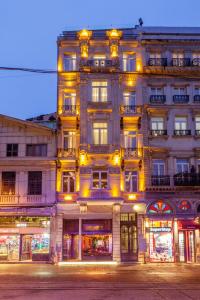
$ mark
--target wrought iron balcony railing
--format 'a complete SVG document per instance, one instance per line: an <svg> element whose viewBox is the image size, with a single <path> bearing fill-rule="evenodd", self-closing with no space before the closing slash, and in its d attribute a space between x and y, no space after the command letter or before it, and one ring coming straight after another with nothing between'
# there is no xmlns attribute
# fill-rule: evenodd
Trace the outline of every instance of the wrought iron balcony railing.
<svg viewBox="0 0 200 300"><path fill-rule="evenodd" d="M122 150L124 158L133 158L142 156L142 149L140 148L123 148Z"/></svg>
<svg viewBox="0 0 200 300"><path fill-rule="evenodd" d="M142 111L142 106L130 105L121 105L120 108L120 113L123 114L140 114Z"/></svg>
<svg viewBox="0 0 200 300"><path fill-rule="evenodd" d="M167 66L167 58L150 58L148 61L148 66Z"/></svg>
<svg viewBox="0 0 200 300"><path fill-rule="evenodd" d="M59 108L59 112L60 110L62 114L67 115L76 115L80 112L79 111L80 106L78 105L64 105L60 107Z"/></svg>
<svg viewBox="0 0 200 300"><path fill-rule="evenodd" d="M173 58L171 62L172 66L181 67L191 66L190 65L190 58Z"/></svg>
<svg viewBox="0 0 200 300"><path fill-rule="evenodd" d="M167 136L167 130L151 130L150 132L151 136L155 137L162 136Z"/></svg>
<svg viewBox="0 0 200 300"><path fill-rule="evenodd" d="M170 186L170 176L168 175L161 175L157 176L153 175L151 177L151 185L154 186Z"/></svg>
<svg viewBox="0 0 200 300"><path fill-rule="evenodd" d="M192 61L192 66L200 66L200 58L194 58Z"/></svg>
<svg viewBox="0 0 200 300"><path fill-rule="evenodd" d="M193 101L195 102L193 103L200 103L200 95L194 95Z"/></svg>
<svg viewBox="0 0 200 300"><path fill-rule="evenodd" d="M200 174L198 173L179 173L174 175L174 185L177 186L200 186Z"/></svg>
<svg viewBox="0 0 200 300"><path fill-rule="evenodd" d="M112 59L114 60L108 59L82 59L80 62L80 67L89 67L97 69L107 68L114 67L118 68L119 66L119 60L117 59Z"/></svg>
<svg viewBox="0 0 200 300"><path fill-rule="evenodd" d="M174 130L174 135L177 136L190 136L191 134L191 130L187 130L189 129L185 130Z"/></svg>
<svg viewBox="0 0 200 300"><path fill-rule="evenodd" d="M150 95L150 103L155 104L164 104L166 101L166 95Z"/></svg>
<svg viewBox="0 0 200 300"><path fill-rule="evenodd" d="M173 102L177 104L182 104L190 102L189 101L189 95L173 95Z"/></svg>

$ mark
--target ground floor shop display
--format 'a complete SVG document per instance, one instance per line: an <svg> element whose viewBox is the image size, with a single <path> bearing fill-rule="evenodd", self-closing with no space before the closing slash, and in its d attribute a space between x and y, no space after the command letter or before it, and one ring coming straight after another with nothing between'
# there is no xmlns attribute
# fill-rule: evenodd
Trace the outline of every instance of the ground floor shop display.
<svg viewBox="0 0 200 300"><path fill-rule="evenodd" d="M149 237L149 254L150 262L174 262L174 247L173 226L173 222L171 221L149 221L149 227L145 229L148 233Z"/></svg>
<svg viewBox="0 0 200 300"><path fill-rule="evenodd" d="M50 241L49 222L50 222L48 218L41 218L37 217L33 218L23 217L25 218L13 217L0 217L0 261L28 261L30 260L35 261L41 261L49 259L49 245Z"/></svg>
<svg viewBox="0 0 200 300"><path fill-rule="evenodd" d="M64 220L63 225L63 260L76 259L80 258L84 260L108 260L112 259L112 220Z"/></svg>

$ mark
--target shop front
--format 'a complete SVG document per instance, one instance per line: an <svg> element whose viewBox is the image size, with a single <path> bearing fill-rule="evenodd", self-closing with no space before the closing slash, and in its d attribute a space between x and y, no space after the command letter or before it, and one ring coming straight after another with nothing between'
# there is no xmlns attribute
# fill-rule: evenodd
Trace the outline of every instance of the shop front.
<svg viewBox="0 0 200 300"><path fill-rule="evenodd" d="M192 263L196 261L196 255L195 251L196 247L195 244L196 242L195 235L199 233L200 226L199 222L194 219L190 219L192 220L178 220L178 234L179 254L179 258L180 262L183 262Z"/></svg>
<svg viewBox="0 0 200 300"><path fill-rule="evenodd" d="M45 261L49 260L50 226L50 222L49 218L45 217L0 217L0 261Z"/></svg>
<svg viewBox="0 0 200 300"><path fill-rule="evenodd" d="M74 220L63 220L63 260L80 259L89 261L94 260L112 260L112 220L85 220L78 219ZM81 255L79 254L81 250Z"/></svg>

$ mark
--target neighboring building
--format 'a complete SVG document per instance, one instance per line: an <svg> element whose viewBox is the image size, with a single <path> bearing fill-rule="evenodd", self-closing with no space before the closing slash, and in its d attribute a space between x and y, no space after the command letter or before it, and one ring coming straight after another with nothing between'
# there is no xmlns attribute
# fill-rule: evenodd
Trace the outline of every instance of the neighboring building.
<svg viewBox="0 0 200 300"><path fill-rule="evenodd" d="M54 130L30 122L17 119L0 114L0 261L47 261L51 259L50 253L53 248L53 242L50 237L51 226L53 229L56 211L55 203L56 163L56 139Z"/></svg>
<svg viewBox="0 0 200 300"><path fill-rule="evenodd" d="M57 218L55 238L58 260L68 260L72 259L87 260L141 261L191 262L200 261L199 217L200 213L200 87L200 28L191 28L139 27L117 30L65 31L58 39L58 135L57 188Z"/></svg>
<svg viewBox="0 0 200 300"><path fill-rule="evenodd" d="M57 124L56 119L57 121L57 114L55 113L49 113L51 114L47 114L41 115L27 119L27 121L30 121L40 125L50 127L48 128L56 129Z"/></svg>

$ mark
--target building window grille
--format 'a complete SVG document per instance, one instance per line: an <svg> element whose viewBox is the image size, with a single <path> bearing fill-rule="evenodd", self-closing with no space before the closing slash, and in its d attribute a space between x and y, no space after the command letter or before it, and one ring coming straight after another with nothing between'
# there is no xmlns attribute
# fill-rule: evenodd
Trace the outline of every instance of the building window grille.
<svg viewBox="0 0 200 300"><path fill-rule="evenodd" d="M42 172L40 171L29 171L28 174L28 195L41 195L42 193Z"/></svg>
<svg viewBox="0 0 200 300"><path fill-rule="evenodd" d="M4 195L14 195L15 193L16 177L16 172L2 172L2 182L1 193Z"/></svg>

